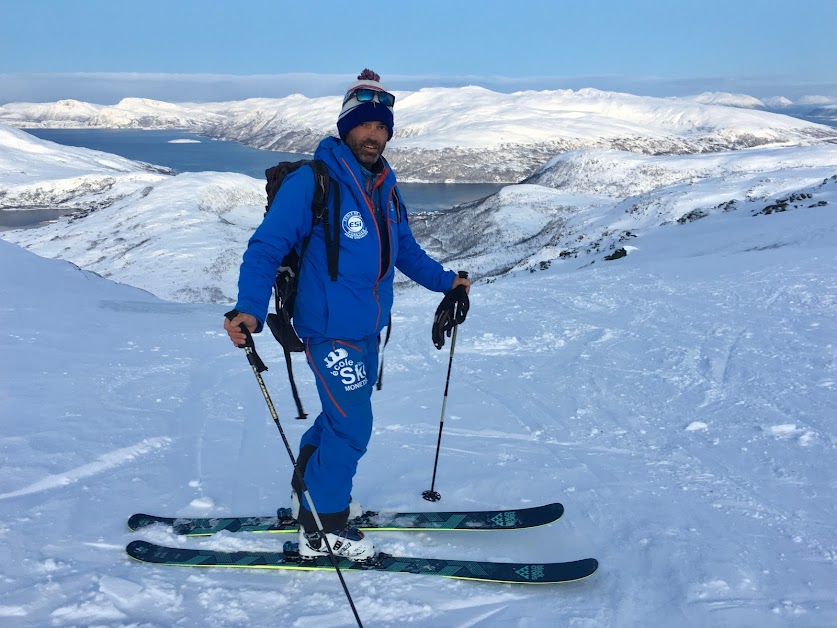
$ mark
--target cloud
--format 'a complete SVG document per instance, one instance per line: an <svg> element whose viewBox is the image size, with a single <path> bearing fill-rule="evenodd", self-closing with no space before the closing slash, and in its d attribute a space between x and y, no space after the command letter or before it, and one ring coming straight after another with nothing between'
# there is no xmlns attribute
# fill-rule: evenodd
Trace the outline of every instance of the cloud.
<svg viewBox="0 0 837 628"><path fill-rule="evenodd" d="M341 94L354 78L348 75L301 73L254 75L134 73L19 73L0 75L0 104L12 102L52 102L64 99L72 99L101 104L113 104L126 97L141 97L173 102L215 102L253 98L279 98L298 92L310 97ZM685 96L711 91L740 93L760 97L784 96L793 100L814 96L837 99L837 83L800 82L790 78L746 78L700 77L688 79L672 79L664 77L594 76L550 76L516 77L472 75L429 75L385 75L382 81L389 89L410 91L426 87L458 87L466 85L477 85L499 92L538 90L593 88L651 96Z"/></svg>

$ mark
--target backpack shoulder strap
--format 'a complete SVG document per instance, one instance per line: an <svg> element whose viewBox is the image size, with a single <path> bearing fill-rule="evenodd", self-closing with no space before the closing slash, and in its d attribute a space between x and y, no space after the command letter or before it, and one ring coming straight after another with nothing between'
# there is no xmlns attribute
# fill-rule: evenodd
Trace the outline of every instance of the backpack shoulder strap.
<svg viewBox="0 0 837 628"><path fill-rule="evenodd" d="M315 159L308 162L314 174L315 183L314 186L314 196L312 204L312 209L315 221L323 220L328 201L330 182L330 177L326 165L322 160Z"/></svg>
<svg viewBox="0 0 837 628"><path fill-rule="evenodd" d="M393 188L393 192L392 196L393 202L396 212L396 218L398 223L400 223L402 218L402 202L400 192L396 184Z"/></svg>
<svg viewBox="0 0 837 628"><path fill-rule="evenodd" d="M340 221L340 195L339 184L334 186L333 191L334 204L331 227L327 209L331 186L331 181L325 162L316 159L309 162L315 177L315 184L314 199L312 203L313 222L322 222L325 236L328 270L331 281L337 281L338 274L339 242L341 228Z"/></svg>

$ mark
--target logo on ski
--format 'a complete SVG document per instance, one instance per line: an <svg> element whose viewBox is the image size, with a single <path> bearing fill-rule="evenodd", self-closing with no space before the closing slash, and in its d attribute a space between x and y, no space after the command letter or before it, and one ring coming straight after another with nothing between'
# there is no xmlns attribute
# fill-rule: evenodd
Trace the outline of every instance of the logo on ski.
<svg viewBox="0 0 837 628"><path fill-rule="evenodd" d="M533 581L542 580L544 577L544 565L529 565L516 570L515 573L527 581Z"/></svg>
<svg viewBox="0 0 837 628"><path fill-rule="evenodd" d="M489 520L499 527L514 527L518 522L517 516L515 511L509 511L507 512L502 512L498 514L494 517Z"/></svg>

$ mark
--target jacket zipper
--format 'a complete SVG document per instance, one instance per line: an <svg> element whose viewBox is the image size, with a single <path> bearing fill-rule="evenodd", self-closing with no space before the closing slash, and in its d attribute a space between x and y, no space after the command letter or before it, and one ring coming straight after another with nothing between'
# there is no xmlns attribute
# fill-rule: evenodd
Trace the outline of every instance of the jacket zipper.
<svg viewBox="0 0 837 628"><path fill-rule="evenodd" d="M383 244L379 226L375 214L374 203L358 180L351 168L341 156L341 161L350 174L366 203L375 226L379 247L378 257L379 259L379 272L373 288L373 293L378 310L375 327L379 327L381 315L381 306L378 291L378 286L386 271L383 267ZM385 167L373 186L373 190L382 183L389 171L388 167ZM391 254L391 238L389 238L390 242L390 263L392 263ZM387 219L387 230L389 228Z"/></svg>

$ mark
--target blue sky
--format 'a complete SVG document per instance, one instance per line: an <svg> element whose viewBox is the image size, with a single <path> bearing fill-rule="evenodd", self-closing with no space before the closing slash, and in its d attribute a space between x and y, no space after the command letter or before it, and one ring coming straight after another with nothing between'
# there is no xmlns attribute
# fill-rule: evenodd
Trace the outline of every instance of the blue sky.
<svg viewBox="0 0 837 628"><path fill-rule="evenodd" d="M392 1L365 5L343 1L222 0L6 0L0 21L0 102L70 98L112 103L127 95L179 100L220 100L253 96L279 96L298 91L312 96L340 92L364 66L377 70L391 89L414 89L422 86L476 84L499 90L597 87L650 95L682 95L709 91L734 91L759 96L837 95L837 0L524 0L494 2L465 0Z"/></svg>

